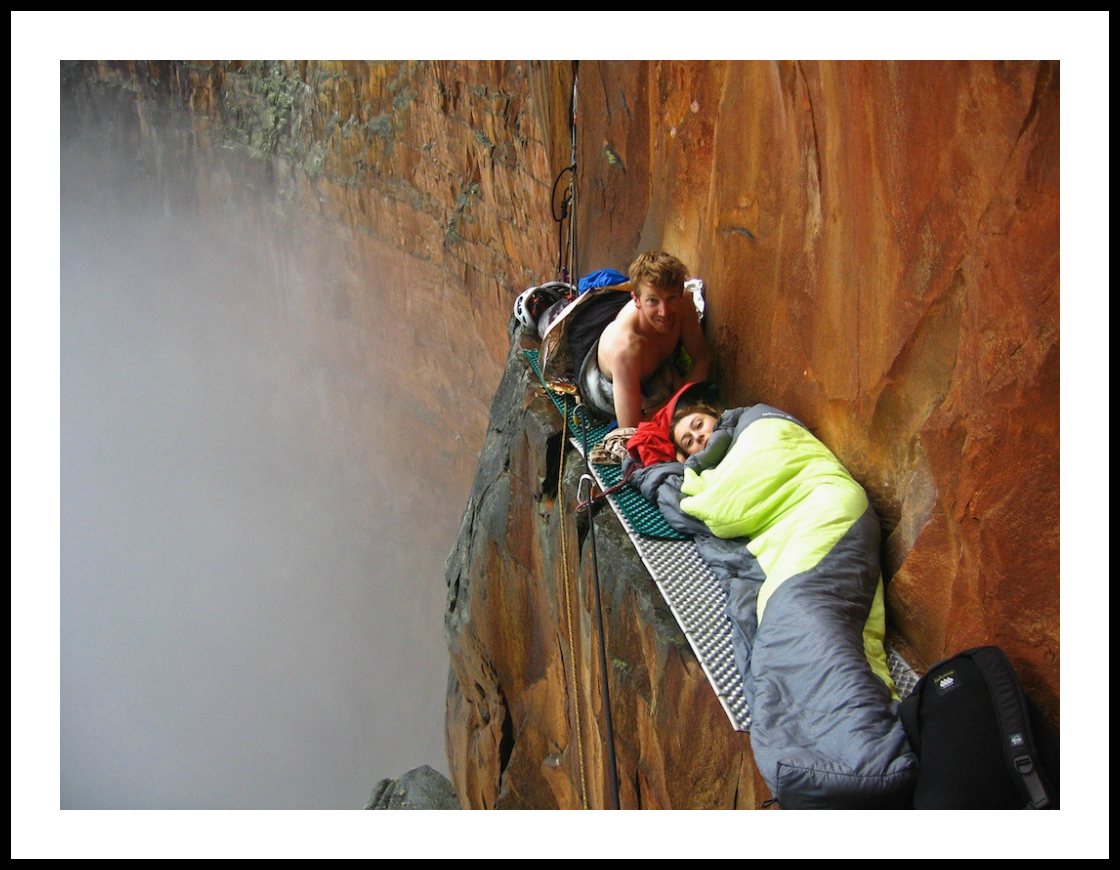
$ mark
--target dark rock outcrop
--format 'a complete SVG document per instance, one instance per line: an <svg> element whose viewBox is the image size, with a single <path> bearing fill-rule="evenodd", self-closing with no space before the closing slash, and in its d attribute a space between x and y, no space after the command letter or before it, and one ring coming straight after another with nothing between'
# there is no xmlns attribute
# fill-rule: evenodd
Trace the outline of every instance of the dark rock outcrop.
<svg viewBox="0 0 1120 870"><path fill-rule="evenodd" d="M454 810L461 809L450 781L428 765L412 769L397 779L383 779L374 788L365 809L370 810Z"/></svg>

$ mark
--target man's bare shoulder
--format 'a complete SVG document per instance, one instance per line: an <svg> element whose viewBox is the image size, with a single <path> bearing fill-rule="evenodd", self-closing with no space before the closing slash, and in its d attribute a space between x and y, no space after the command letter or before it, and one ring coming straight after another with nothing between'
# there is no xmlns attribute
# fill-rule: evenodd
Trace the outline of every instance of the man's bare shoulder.
<svg viewBox="0 0 1120 870"><path fill-rule="evenodd" d="M616 318L604 328L599 341L598 354L600 368L609 378L617 367L640 363L644 342L642 337L636 329L637 313L632 304L627 304Z"/></svg>

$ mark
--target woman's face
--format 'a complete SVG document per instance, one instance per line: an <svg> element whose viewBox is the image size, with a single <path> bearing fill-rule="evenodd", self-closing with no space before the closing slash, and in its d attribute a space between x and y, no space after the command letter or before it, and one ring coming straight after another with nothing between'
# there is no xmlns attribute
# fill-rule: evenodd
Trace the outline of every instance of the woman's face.
<svg viewBox="0 0 1120 870"><path fill-rule="evenodd" d="M672 435L675 443L681 452L688 456L694 455L706 447L713 430L717 422L717 418L709 414L696 412L686 416L680 420L674 428Z"/></svg>

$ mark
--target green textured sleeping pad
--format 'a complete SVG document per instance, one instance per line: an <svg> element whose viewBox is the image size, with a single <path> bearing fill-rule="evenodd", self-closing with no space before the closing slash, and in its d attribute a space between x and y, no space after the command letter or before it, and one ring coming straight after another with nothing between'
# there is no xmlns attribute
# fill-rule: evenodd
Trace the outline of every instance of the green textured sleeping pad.
<svg viewBox="0 0 1120 870"><path fill-rule="evenodd" d="M655 504L641 495L637 487L627 486L613 495L619 507L637 533L651 537L670 540L683 540L688 537L670 526ZM549 395L561 414L567 417L570 430L582 449L583 423L587 421L587 449L589 450L602 443L609 430L609 423L584 406L578 406L572 397L548 390ZM616 485L622 478L621 466L594 464L594 469L607 488ZM524 353L539 380L544 383L539 366L537 351L525 350Z"/></svg>

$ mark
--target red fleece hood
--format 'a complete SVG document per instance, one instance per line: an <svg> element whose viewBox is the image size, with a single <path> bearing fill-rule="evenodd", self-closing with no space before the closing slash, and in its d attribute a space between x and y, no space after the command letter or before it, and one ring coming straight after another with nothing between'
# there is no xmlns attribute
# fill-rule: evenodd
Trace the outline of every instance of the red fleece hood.
<svg viewBox="0 0 1120 870"><path fill-rule="evenodd" d="M703 393L710 384L706 382L689 382L680 388L664 407L656 413L650 421L640 423L635 434L627 441L627 450L645 466L668 461L676 461L677 449L672 440L670 428L672 418L678 405L686 395L696 392L698 396Z"/></svg>

